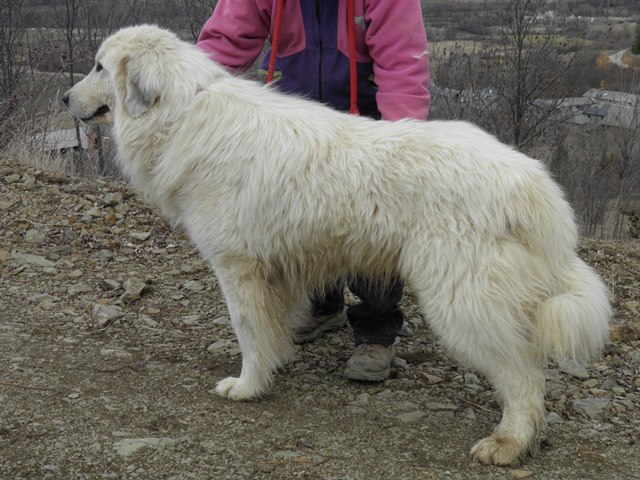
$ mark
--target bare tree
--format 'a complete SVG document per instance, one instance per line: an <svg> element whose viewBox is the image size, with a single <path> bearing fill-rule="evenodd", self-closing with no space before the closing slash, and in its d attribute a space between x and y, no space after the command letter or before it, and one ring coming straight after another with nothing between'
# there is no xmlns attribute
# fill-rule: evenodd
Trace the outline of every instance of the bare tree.
<svg viewBox="0 0 640 480"><path fill-rule="evenodd" d="M102 41L108 36L116 30L128 24L134 24L141 21L144 8L146 2L132 2L125 0L86 0L87 6L85 10L85 15L83 19L85 29L87 33L87 44L89 51L92 56L96 53Z"/></svg>
<svg viewBox="0 0 640 480"><path fill-rule="evenodd" d="M593 237L624 239L636 234L632 231L634 219L640 218L640 97L631 93L617 92L606 96L616 97L614 102L602 104L608 107L608 113L598 126L592 125L587 129L573 125L566 125L553 130L545 142L553 146L549 156L549 166L554 175L563 186L581 221L584 234ZM640 84L636 84L636 91L640 92Z"/></svg>
<svg viewBox="0 0 640 480"><path fill-rule="evenodd" d="M612 210L615 216L614 231L615 239L623 236L624 216L632 216L640 212L638 205L640 198L640 74L636 74L632 84L627 89L628 93L621 96L626 100L608 115L609 124L607 132L609 151L615 161L614 168L617 179L615 204Z"/></svg>
<svg viewBox="0 0 640 480"><path fill-rule="evenodd" d="M605 225L610 206L611 195L616 185L616 176L614 170L614 159L606 150L606 143L604 139L607 133L602 129L590 132L574 129L569 136L568 158L560 165L556 163L554 173L562 172L559 178L575 209L582 226L582 233L591 237L605 237L610 236L606 231Z"/></svg>
<svg viewBox="0 0 640 480"><path fill-rule="evenodd" d="M86 29L82 28L82 20L86 15L87 4L86 0L63 0L56 6L55 13L56 22L59 26L62 32L65 48L62 54L59 54L62 65L62 71L67 77L69 86L73 86L76 82L75 76L78 69L77 63L80 59L77 53L84 51L80 47L86 41ZM74 119L77 143L78 145L82 145L80 129L81 127L78 120Z"/></svg>
<svg viewBox="0 0 640 480"><path fill-rule="evenodd" d="M128 22L134 22L140 19L140 13L146 2L127 2L123 0L59 0L54 4L54 18L59 29L46 30L47 39L40 39L49 54L51 68L60 72L66 80L67 88L72 86L77 82L78 76L84 74L92 67L95 54L100 44L105 37ZM90 148L92 154L88 160L77 163L75 170L80 171L86 170L101 174L108 168L107 157L102 136L102 130L90 131L89 142L96 142L96 149ZM81 124L74 118L77 146L82 146ZM84 151L81 157L85 156Z"/></svg>
<svg viewBox="0 0 640 480"><path fill-rule="evenodd" d="M218 0L164 0L166 22L168 26L182 33L194 41L197 39L204 23L211 14Z"/></svg>
<svg viewBox="0 0 640 480"><path fill-rule="evenodd" d="M636 23L635 32L635 37L633 43L631 47L631 51L633 54L640 55L640 19L638 19Z"/></svg>
<svg viewBox="0 0 640 480"><path fill-rule="evenodd" d="M129 2L125 0L86 0L86 6L82 20L86 36L85 49L88 56L93 59L102 41L116 30L130 23L137 23L141 18L145 2ZM95 141L95 149L90 150L89 163L93 165L97 174L102 175L113 169L111 163L112 153L105 141L102 127L96 127L88 141Z"/></svg>
<svg viewBox="0 0 640 480"><path fill-rule="evenodd" d="M24 0L0 0L0 146L4 145L7 139L5 133L5 125L8 119L17 106L18 100L20 79L24 71L22 66L15 62L20 56L25 33L23 21L25 13Z"/></svg>
<svg viewBox="0 0 640 480"><path fill-rule="evenodd" d="M568 44L566 40L558 41L562 34L570 31L573 35L580 26L560 18L546 10L546 0L497 0L495 9L488 13L500 35L471 52L451 50L444 58L438 58L438 53L432 54L435 59L434 79L438 87L459 91L458 101L465 106L457 112L461 117L475 122L494 133L502 140L519 148L527 147L549 128L565 121L572 113L561 107L562 88L566 74L571 68L579 48L577 44ZM452 79L456 84L445 84Z"/></svg>
<svg viewBox="0 0 640 480"><path fill-rule="evenodd" d="M500 0L497 14L501 30L498 46L493 52L497 60L488 66L486 72L488 79L494 82L497 115L491 116L491 128L501 137L519 148L526 146L550 127L566 120L560 112L558 99L563 78L571 67L576 54L579 49L577 45L560 44L560 34L574 26L547 10L547 0ZM508 122L502 123L502 111L506 111Z"/></svg>

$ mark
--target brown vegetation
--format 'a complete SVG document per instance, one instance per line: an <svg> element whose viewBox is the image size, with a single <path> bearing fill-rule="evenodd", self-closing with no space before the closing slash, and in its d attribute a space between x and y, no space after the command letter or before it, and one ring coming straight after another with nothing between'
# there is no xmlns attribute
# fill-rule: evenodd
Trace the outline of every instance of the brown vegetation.
<svg viewBox="0 0 640 480"><path fill-rule="evenodd" d="M574 125L575 111L563 108L561 99L579 96L591 88L640 93L639 57L624 53L617 64L611 61L611 53L630 47L637 38L636 16L640 15L640 4L633 0L606 2L600 0L560 1L538 0L460 0L456 1L430 0L422 5L431 48L433 102L430 118L453 118L474 121L504 141L547 161L567 192L588 235L621 238L630 236L628 219L640 201L639 133L637 121L627 130L599 125L595 128ZM58 106L56 98L91 68L94 54L103 38L124 25L150 21L178 31L186 38L194 39L213 8L208 0L157 0L143 3L118 0L0 0L0 148L17 150L40 165L54 159L57 164L66 163L73 174L102 173L110 169L107 149L96 149L105 153L88 159L82 149L74 152L45 151L43 140L49 132L62 128L75 128L78 141L82 132Z"/></svg>

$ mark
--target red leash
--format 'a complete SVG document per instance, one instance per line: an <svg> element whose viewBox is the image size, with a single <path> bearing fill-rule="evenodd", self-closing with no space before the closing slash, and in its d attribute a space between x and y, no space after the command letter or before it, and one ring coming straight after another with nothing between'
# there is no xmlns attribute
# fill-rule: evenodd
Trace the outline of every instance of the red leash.
<svg viewBox="0 0 640 480"><path fill-rule="evenodd" d="M284 0L278 0L276 10L274 33L272 40L271 50L267 75L266 84L271 83L274 73L281 28L282 22L282 12L283 8Z"/></svg>
<svg viewBox="0 0 640 480"><path fill-rule="evenodd" d="M355 115L359 115L359 110L357 104L358 93L357 84L357 70L356 51L355 28L355 11L354 0L347 0L347 13L348 33L349 55L350 83L350 106L349 113ZM282 22L282 15L284 0L278 0L276 10L275 23L268 68L266 82L268 84L272 82L274 73Z"/></svg>
<svg viewBox="0 0 640 480"><path fill-rule="evenodd" d="M357 104L358 93L357 86L357 73L356 52L355 29L355 13L354 0L347 0L347 13L348 31L349 53L350 81L350 108L349 113L355 115L359 115L359 110Z"/></svg>

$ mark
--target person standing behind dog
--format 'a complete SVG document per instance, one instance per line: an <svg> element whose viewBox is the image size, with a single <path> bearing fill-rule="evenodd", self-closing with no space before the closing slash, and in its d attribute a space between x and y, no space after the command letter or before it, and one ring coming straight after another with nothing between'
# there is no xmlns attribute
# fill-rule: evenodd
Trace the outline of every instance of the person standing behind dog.
<svg viewBox="0 0 640 480"><path fill-rule="evenodd" d="M430 103L428 47L422 16L420 0L220 0L202 30L197 43L213 60L234 72L242 72L251 67L261 53L266 39L270 38L274 52L267 52L263 60L261 72L265 73L271 63L268 76L281 91L305 96L327 104L339 110L390 121L406 118L426 120ZM311 342L322 333L342 327L348 319L353 329L356 348L347 362L345 377L365 381L382 381L388 377L395 352L393 345L403 325L403 316L399 306L404 285L398 278L385 286L375 279L356 278L349 280L349 288L363 302L349 307L345 315L343 283L338 281L323 298L313 298L311 311L294 320L294 336L297 343Z"/></svg>

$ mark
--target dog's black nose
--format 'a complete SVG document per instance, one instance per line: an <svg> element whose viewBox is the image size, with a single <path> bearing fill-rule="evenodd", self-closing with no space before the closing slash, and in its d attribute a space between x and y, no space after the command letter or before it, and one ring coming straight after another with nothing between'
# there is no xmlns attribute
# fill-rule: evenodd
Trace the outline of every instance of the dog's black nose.
<svg viewBox="0 0 640 480"><path fill-rule="evenodd" d="M66 92L62 98L63 103L66 105L68 105L69 99L69 94L67 93Z"/></svg>

